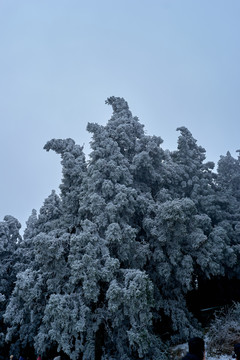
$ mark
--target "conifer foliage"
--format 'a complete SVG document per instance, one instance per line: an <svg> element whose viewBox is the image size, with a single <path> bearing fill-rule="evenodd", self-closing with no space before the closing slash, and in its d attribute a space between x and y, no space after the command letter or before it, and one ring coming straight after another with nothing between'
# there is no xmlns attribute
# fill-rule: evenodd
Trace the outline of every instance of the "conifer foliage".
<svg viewBox="0 0 240 360"><path fill-rule="evenodd" d="M30 348L46 354L53 349L66 355L73 360L96 360L165 359L163 336L167 322L168 339L174 341L185 339L200 329L198 322L189 311L186 302L186 294L194 288L199 280L229 274L239 277L240 271L236 265L240 256L240 160L232 158L230 154L220 159L217 173L213 172L214 163L205 163L205 150L199 146L188 129L181 127L177 150L173 152L161 148L162 138L155 136L147 136L137 117L133 117L126 101L121 98L111 97L105 102L113 108L112 117L104 127L93 122L87 125L87 129L92 135L90 159L86 162L83 148L70 139L51 139L44 147L47 151L52 150L61 156L62 172L63 176L59 196L54 190L44 202L39 214L34 210L28 220L23 239L19 235L20 223L9 215L0 225L0 246L1 268L0 306L1 344L10 343L12 350L18 351Z"/></svg>

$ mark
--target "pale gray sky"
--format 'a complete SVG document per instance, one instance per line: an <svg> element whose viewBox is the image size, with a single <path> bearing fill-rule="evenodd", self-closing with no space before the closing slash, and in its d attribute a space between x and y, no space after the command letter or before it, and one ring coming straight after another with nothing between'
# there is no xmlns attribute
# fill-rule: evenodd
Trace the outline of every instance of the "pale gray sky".
<svg viewBox="0 0 240 360"><path fill-rule="evenodd" d="M163 148L176 149L177 127L186 125L207 152L208 160L218 161L220 155L225 155L228 149L235 157L235 150L240 149L240 103L239 99L240 87L240 0L97 0L93 1L71 0L0 0L0 105L1 125L0 140L1 162L0 193L0 221L7 214L17 217L24 227L33 207L38 210L52 189L58 190L61 177L60 158L52 152L48 153L43 150L45 143L52 138L72 138L79 144L84 144L88 154L90 137L86 130L87 122L96 122L105 124L111 115L111 108L105 105L105 99L111 95L124 97L128 102L133 114L138 116L147 133L161 136L164 140Z"/></svg>

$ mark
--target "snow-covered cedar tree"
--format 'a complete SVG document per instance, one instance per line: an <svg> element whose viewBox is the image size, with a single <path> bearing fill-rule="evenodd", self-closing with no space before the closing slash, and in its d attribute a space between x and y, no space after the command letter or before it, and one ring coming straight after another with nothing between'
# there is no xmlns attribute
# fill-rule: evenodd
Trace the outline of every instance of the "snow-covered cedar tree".
<svg viewBox="0 0 240 360"><path fill-rule="evenodd" d="M21 226L18 220L12 216L8 215L4 217L4 221L0 221L0 348L2 348L4 344L4 336L6 328L3 322L3 315L8 304L11 293L14 287L14 283L16 280L16 274L15 263L17 258L16 255L16 249L21 239L19 232Z"/></svg>
<svg viewBox="0 0 240 360"><path fill-rule="evenodd" d="M47 233L48 233L60 227L61 225L60 221L62 213L61 200L54 190L53 190L49 196L44 200L44 204L43 205L40 209L36 224L35 225L35 230L37 234L42 233L40 232Z"/></svg>
<svg viewBox="0 0 240 360"><path fill-rule="evenodd" d="M213 183L214 175L212 171L215 163L211 162L203 163L206 157L204 148L198 145L196 139L194 139L190 131L186 127L181 127L176 130L180 131L180 135L178 139L178 146L177 150L172 152L171 156L174 162L178 166L177 171L177 186L174 185L173 193L175 197L186 197L190 198L201 208L206 196L208 198L213 192Z"/></svg>
<svg viewBox="0 0 240 360"><path fill-rule="evenodd" d="M40 207L39 216L34 208L26 223L26 227L24 231L23 239L19 245L17 250L18 256L19 261L14 265L19 273L20 272L31 266L31 262L35 262L34 251L34 239L38 234L43 233L47 234L50 232L59 228L61 221L62 212L61 205L61 201L58 195L53 190L49 196L45 199L42 207Z"/></svg>
<svg viewBox="0 0 240 360"><path fill-rule="evenodd" d="M198 327L196 322L187 310L186 301L185 297L186 293L194 288L194 280L202 276L210 278L212 276L219 275L224 273L223 261L224 257L224 253L230 251L229 247L225 244L225 234L222 234L217 228L209 234L209 229L211 229L211 219L206 215L198 214L196 206L192 200L188 198L182 198L169 201L153 206L148 214L144 218L143 225L147 238L148 236L151 252L151 258L147 265L146 270L155 286L155 313L154 317L157 327L161 333L161 315L166 316L170 319L171 325L174 335L172 339L178 340L189 337L194 332L194 328Z"/></svg>
<svg viewBox="0 0 240 360"><path fill-rule="evenodd" d="M216 182L217 186L216 206L215 208L216 214L215 218L220 226L224 229L228 236L228 241L231 247L234 257L237 258L235 267L233 269L232 264L227 258L226 261L226 266L228 269L229 273L240 278L240 206L240 156L236 159L231 156L230 152L227 152L226 156L221 156L218 165Z"/></svg>
<svg viewBox="0 0 240 360"><path fill-rule="evenodd" d="M113 114L105 126L90 122L86 129L92 134L91 151L87 164L81 147L70 139L49 141L45 146L46 151L52 150L61 155L63 177L59 196L54 192L45 201L38 216L34 210L28 221L23 240L19 247L23 260L19 263L16 284L4 315L5 320L8 325L7 340L20 347L30 346L46 354L51 347L64 353L72 360L102 360L165 359L162 335L167 332L174 342L187 338L199 330L199 325L187 308L186 296L198 279L224 275L236 265L240 228L233 210L239 206L236 181L230 186L226 181L221 170L223 159L219 166L219 180L212 171L214 163L205 163L205 150L197 144L189 130L183 127L179 128L180 132L177 151L162 150L162 138L155 136L147 136L137 117L133 117L126 101L122 98L112 97L105 102L112 106ZM234 205L228 205L231 215L224 220L220 212L224 211L223 196L226 187L234 199Z"/></svg>
<svg viewBox="0 0 240 360"><path fill-rule="evenodd" d="M136 222L136 213L142 198L141 192L134 188L133 159L136 154L139 141L144 137L143 127L139 123L138 119L133 117L126 102L119 98L110 98L107 102L113 106L113 115L105 127L95 124L88 124L88 129L93 135L91 146L92 150L87 170L87 174L84 178L81 186L79 216L79 221L82 227L82 232L71 238L71 244L69 261L72 273L71 279L76 289L81 289L82 298L86 306L90 308L91 317L86 331L81 336L86 347L83 357L92 358L100 346L103 358L115 353L115 358L122 358L123 351L126 357L131 357L133 352L141 352L143 357L147 356L152 347L141 344L140 338L143 342L145 337L140 337L138 342L133 346L130 336L134 331L128 314L123 314L122 328L116 327L116 323L112 319L113 315L108 306L106 294L114 279L118 279L118 283L124 292L125 285L123 273L137 269L142 270L147 260L148 246L144 241L137 238L139 226ZM146 336L154 342L151 326L151 321L149 316L149 322L145 324ZM152 305L147 302L141 312L148 314ZM88 342L84 341L87 336Z"/></svg>
<svg viewBox="0 0 240 360"><path fill-rule="evenodd" d="M74 216L76 231L69 234L65 225L70 217L60 216L61 222L66 230L70 237L70 251L68 259L68 265L70 269L70 276L64 288L53 289L52 293L47 289L50 298L45 307L43 321L35 338L35 345L37 349L45 349L46 339L58 344L58 351L62 350L73 359L78 358L79 353L83 353L83 359L94 359L98 356L107 357L114 353L116 359L122 359L123 351L126 358L130 358L133 354L141 354L141 358L146 358L150 353L159 358L159 345L152 331L151 312L153 305L151 290L146 295L146 302L141 303L136 301L133 311L137 314L141 313L140 318L136 315L133 321L129 309L123 316L121 332L111 319L114 315L108 305L106 294L113 281L117 279L122 291L126 292L129 285L125 279L129 271L137 271L139 289L154 288L147 274L141 270L146 262L148 248L144 240L137 239L136 235L139 231L139 226L136 222L136 211L142 200L142 195L133 188L132 160L136 152L136 148L140 138L144 137L143 128L139 123L137 118L133 118L124 99L112 98L108 100L116 110L106 127L93 124L88 124L88 130L93 133L93 137L91 159L86 170L76 162L76 170L79 176L72 172L66 157L66 164L62 161L67 177L63 178L64 190L60 195L62 202L65 197L65 212ZM73 150L59 140L52 140L46 148L60 149L63 153L66 149ZM67 315L59 318L59 314L65 314L66 303L79 315L75 317ZM79 208L72 206L72 196L66 196L74 190L74 199ZM138 329L143 328L143 324L146 320L144 332L138 334ZM34 242L41 240L43 233L34 238ZM58 301L58 309L53 305ZM119 333L116 341L113 336ZM51 231L48 235L50 241Z"/></svg>
<svg viewBox="0 0 240 360"><path fill-rule="evenodd" d="M40 233L34 237L34 242L32 245L32 259L28 267L17 274L17 280L11 297L4 316L5 321L8 326L6 340L12 344L12 350L16 350L19 346L24 349L27 346L35 346L35 338L41 331L41 327L45 309L49 298L54 293L60 293L65 291L66 281L69 277L69 272L67 262L69 238L69 234L63 234L59 236L57 232L52 231L51 234ZM44 348L50 347L49 340L44 342Z"/></svg>
<svg viewBox="0 0 240 360"><path fill-rule="evenodd" d="M64 218L62 222L64 226L68 226L70 231L76 231L77 219L79 204L79 194L81 189L81 185L84 174L86 171L86 167L85 156L83 152L83 147L76 145L74 141L71 138L63 140L61 139L53 139L50 141L48 141L44 147L47 151L52 150L61 155L62 172L63 176L62 182L60 186L61 194L62 207L62 211Z"/></svg>
<svg viewBox="0 0 240 360"><path fill-rule="evenodd" d="M12 351L18 351L19 348L25 348L28 346L34 346L34 338L38 333L44 314L46 304L49 297L53 292L62 291L66 283L66 278L68 278L67 261L69 246L69 234L63 232L60 226L61 208L60 199L54 190L41 207L38 217L34 209L27 223L27 227L24 233L24 238L20 243L17 250L17 259L15 265L18 271L14 289L5 312L4 317L5 322L8 327L7 332L6 341L11 342L11 347Z"/></svg>
<svg viewBox="0 0 240 360"><path fill-rule="evenodd" d="M236 197L239 202L240 200L240 156L236 159L231 156L230 152L227 152L226 156L221 156L219 161L218 163L217 182L218 186L230 195L231 193L231 195ZM240 153L240 149L236 152Z"/></svg>

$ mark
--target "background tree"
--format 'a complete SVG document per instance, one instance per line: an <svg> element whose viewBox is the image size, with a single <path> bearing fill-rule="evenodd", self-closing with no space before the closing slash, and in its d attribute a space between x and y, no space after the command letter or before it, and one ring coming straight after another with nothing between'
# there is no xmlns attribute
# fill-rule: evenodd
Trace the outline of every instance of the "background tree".
<svg viewBox="0 0 240 360"><path fill-rule="evenodd" d="M228 151L226 156L221 156L218 163L216 183L217 185L217 193L215 211L215 217L221 227L223 228L227 235L227 240L231 247L232 251L232 258L236 259L236 264L233 269L231 259L226 258L225 266L227 267L229 276L235 276L239 277L240 271L239 263L240 257L240 156L235 160Z"/></svg>
<svg viewBox="0 0 240 360"><path fill-rule="evenodd" d="M34 210L28 221L23 240L17 249L18 259L15 264L18 270L17 277L14 289L4 315L5 321L8 325L7 335L6 337L7 341L11 342L11 350L18 353L22 349L34 348L34 339L37 334L41 325L45 307L50 293L56 290L64 280L60 276L67 276L66 262L64 255L68 248L66 244L67 240L63 233L59 228L59 215L61 214L60 201L59 197L54 192L45 200L38 217Z"/></svg>
<svg viewBox="0 0 240 360"><path fill-rule="evenodd" d="M0 348L3 355L6 351L5 346L6 325L5 327L3 320L3 315L9 303L11 295L13 289L15 284L17 271L15 265L17 259L16 252L17 247L21 241L21 237L19 233L21 226L18 220L12 216L8 215L4 217L4 221L0 222L0 284Z"/></svg>

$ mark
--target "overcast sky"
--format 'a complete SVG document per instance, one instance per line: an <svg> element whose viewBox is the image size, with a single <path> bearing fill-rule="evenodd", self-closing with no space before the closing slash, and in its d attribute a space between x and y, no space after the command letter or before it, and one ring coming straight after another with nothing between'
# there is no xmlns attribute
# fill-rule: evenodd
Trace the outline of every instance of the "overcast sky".
<svg viewBox="0 0 240 360"><path fill-rule="evenodd" d="M229 150L234 157L240 146L240 40L240 0L234 0L84 0L0 0L0 107L1 125L0 140L1 162L0 191L0 221L7 213L18 218L24 228L32 209L38 210L52 189L58 190L61 179L60 157L54 153L43 150L45 143L52 138L72 138L79 144L85 144L85 150L88 154L90 137L85 128L88 122L106 123L111 116L111 108L105 104L106 98L113 95L123 97L127 100L133 115L138 116L147 134L160 136L164 139L163 148L173 150L177 147L177 127L186 126L207 152L207 159L216 162Z"/></svg>

